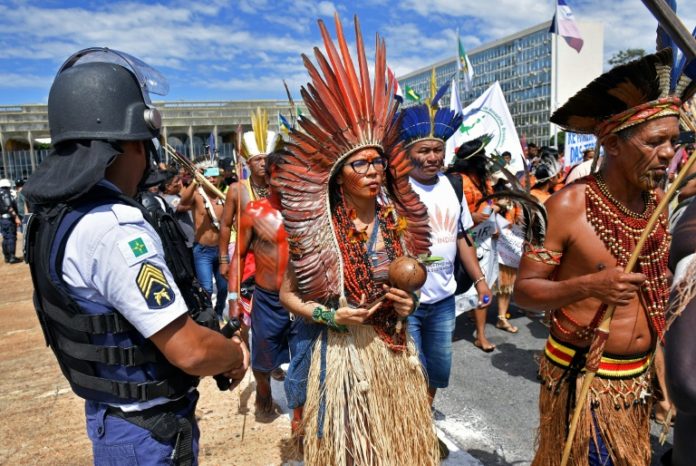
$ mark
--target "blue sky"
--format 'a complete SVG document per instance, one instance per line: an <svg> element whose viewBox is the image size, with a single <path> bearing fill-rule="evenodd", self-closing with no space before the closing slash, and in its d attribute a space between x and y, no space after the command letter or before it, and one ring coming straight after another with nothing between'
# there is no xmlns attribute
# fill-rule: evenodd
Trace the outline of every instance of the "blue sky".
<svg viewBox="0 0 696 466"><path fill-rule="evenodd" d="M299 86L308 80L299 54L312 54L312 48L321 43L316 18L322 18L331 23L334 10L340 13L349 39L353 41L352 16L358 14L370 55L376 31L386 38L388 63L398 76L455 54L456 29L460 28L464 46L469 49L550 19L553 14L553 0L380 0L326 1L214 0L128 1L0 0L0 105L46 102L49 88L57 68L73 52L89 46L107 46L131 53L159 69L170 81L170 93L164 100L219 100L285 98L281 80L286 79L297 99ZM639 0L568 0L577 18L605 22L605 58L626 47L654 50L656 22ZM679 13L689 30L696 24L696 0L679 0Z"/></svg>

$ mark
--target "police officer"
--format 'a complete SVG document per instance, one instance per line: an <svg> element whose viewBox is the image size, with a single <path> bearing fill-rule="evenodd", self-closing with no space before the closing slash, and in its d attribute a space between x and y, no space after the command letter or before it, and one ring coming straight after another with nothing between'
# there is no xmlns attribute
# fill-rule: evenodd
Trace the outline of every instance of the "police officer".
<svg viewBox="0 0 696 466"><path fill-rule="evenodd" d="M23 188L33 211L26 223L26 256L31 268L37 311L45 336L74 392L86 400L87 431L93 446L94 464L197 464L199 434L194 415L198 393L196 387L199 377L220 374L239 382L248 367L248 350L236 335L229 340L216 331L194 323L164 258L162 243L139 205L132 199L145 179L155 151L152 139L159 135L160 115L150 102L149 92L166 92L165 78L136 58L113 50L96 48L80 51L62 65L49 92L48 117L54 149Z"/></svg>
<svg viewBox="0 0 696 466"><path fill-rule="evenodd" d="M2 247L5 263L15 264L22 261L15 256L17 233L17 228L21 223L21 219L19 215L16 203L12 196L11 189L11 184L9 179L0 179L0 233L2 236Z"/></svg>

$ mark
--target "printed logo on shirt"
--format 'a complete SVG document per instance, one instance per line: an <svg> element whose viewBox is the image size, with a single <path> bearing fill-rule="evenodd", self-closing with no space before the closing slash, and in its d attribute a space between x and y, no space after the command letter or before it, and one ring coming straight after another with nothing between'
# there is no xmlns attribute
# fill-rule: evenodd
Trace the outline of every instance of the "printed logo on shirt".
<svg viewBox="0 0 696 466"><path fill-rule="evenodd" d="M128 266L132 266L145 260L157 254L157 251L150 237L136 234L118 242L117 246Z"/></svg>
<svg viewBox="0 0 696 466"><path fill-rule="evenodd" d="M161 309L170 305L175 300L175 296L170 286L162 269L148 262L142 264L136 279L136 283L147 304L150 309Z"/></svg>
<svg viewBox="0 0 696 466"><path fill-rule="evenodd" d="M453 213L448 209L442 209L437 205L431 215L431 222L432 227L431 234L431 240L433 244L445 244L457 241L457 217L460 212Z"/></svg>

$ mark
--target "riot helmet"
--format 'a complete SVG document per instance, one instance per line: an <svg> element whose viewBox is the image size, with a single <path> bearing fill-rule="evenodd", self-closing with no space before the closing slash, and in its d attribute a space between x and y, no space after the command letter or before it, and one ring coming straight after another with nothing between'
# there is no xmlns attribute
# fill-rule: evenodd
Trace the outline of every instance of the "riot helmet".
<svg viewBox="0 0 696 466"><path fill-rule="evenodd" d="M158 136L161 124L160 112L152 105L149 94L166 95L169 89L166 79L158 72L140 60L126 53L106 48L88 48L75 53L60 67L50 91L48 102L48 116L51 136L54 150L42 163L28 181L24 188L27 198L34 204L49 204L76 199L87 192L104 177L106 169L120 153L124 153L118 141L143 141L148 155L148 168L157 160L157 150L154 142ZM147 176L147 170L143 175L143 181Z"/></svg>
<svg viewBox="0 0 696 466"><path fill-rule="evenodd" d="M0 188L11 188L11 183L9 179L3 178L4 179L0 179Z"/></svg>
<svg viewBox="0 0 696 466"><path fill-rule="evenodd" d="M89 48L76 53L61 66L50 90L48 102L48 116L52 142L55 145L65 141L78 140L144 140L158 137L161 125L160 112L151 103L149 93L164 95L168 92L168 84L161 74L140 60L125 53L105 48Z"/></svg>

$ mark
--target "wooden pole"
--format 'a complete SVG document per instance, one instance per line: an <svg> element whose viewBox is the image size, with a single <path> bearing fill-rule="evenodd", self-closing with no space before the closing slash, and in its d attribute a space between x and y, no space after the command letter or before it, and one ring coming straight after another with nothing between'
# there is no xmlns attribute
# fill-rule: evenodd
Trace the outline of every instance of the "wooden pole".
<svg viewBox="0 0 696 466"><path fill-rule="evenodd" d="M584 408L591 383L596 375L601 357L607 340L609 336L609 330L616 306L609 306L600 324L596 330L588 353L583 382L576 404L563 452L561 466L567 466L573 441L577 428L580 415ZM629 260L624 269L624 273L630 273L634 269L644 245L658 221L660 216L665 210L676 193L676 191L696 160L696 156L692 154L680 171L676 178L655 209L640 237ZM690 118L682 112L681 117L686 119ZM695 126L692 121L690 126Z"/></svg>

